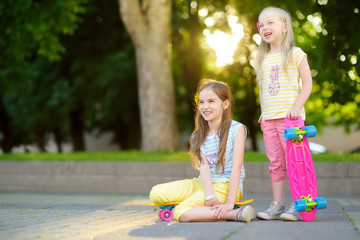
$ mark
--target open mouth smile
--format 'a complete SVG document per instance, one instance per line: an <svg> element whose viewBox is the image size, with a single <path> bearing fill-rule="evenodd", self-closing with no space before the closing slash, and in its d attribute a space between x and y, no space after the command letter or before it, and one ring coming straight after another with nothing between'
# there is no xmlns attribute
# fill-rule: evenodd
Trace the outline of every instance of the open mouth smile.
<svg viewBox="0 0 360 240"><path fill-rule="evenodd" d="M211 111L203 111L202 114L204 117L209 117L211 115Z"/></svg>
<svg viewBox="0 0 360 240"><path fill-rule="evenodd" d="M204 111L203 114L208 115L212 113L209 111Z"/></svg>
<svg viewBox="0 0 360 240"><path fill-rule="evenodd" d="M266 39L270 38L272 34L273 33L265 33L264 36Z"/></svg>

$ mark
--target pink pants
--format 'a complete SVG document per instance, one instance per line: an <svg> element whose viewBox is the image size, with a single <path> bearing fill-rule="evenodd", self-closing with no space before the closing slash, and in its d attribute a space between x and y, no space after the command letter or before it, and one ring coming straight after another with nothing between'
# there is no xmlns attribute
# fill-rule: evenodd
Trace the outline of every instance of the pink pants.
<svg viewBox="0 0 360 240"><path fill-rule="evenodd" d="M285 118L280 118L282 119L277 119L263 120L261 126L263 132L263 136L265 148L267 156L270 161L269 170L271 180L273 183L285 180L286 178L286 141L284 136L285 124Z"/></svg>

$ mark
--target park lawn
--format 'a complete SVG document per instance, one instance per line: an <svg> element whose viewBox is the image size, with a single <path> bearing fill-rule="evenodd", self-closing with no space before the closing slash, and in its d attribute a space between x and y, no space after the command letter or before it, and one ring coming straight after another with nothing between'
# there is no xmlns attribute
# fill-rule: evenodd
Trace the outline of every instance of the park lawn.
<svg viewBox="0 0 360 240"><path fill-rule="evenodd" d="M188 153L184 151L170 152L152 152L146 153L136 150L125 150L127 151L109 152L85 152L63 153L22 153L0 154L0 161L137 161L142 162L159 161L182 162L190 162L190 158ZM324 154L313 154L313 160L317 162L360 162L360 153L332 154L326 153ZM265 153L249 151L245 153L245 162L264 162L268 161Z"/></svg>

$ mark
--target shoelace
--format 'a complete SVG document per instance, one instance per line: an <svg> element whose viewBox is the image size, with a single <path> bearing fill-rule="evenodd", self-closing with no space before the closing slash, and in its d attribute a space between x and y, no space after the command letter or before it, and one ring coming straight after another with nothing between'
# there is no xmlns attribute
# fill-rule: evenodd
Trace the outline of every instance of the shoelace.
<svg viewBox="0 0 360 240"><path fill-rule="evenodd" d="M293 203L288 211L288 213L295 214L296 212L294 205Z"/></svg>
<svg viewBox="0 0 360 240"><path fill-rule="evenodd" d="M264 212L267 213L268 213L272 215L278 211L277 207L278 208L279 207L275 205L273 206L269 205L271 206Z"/></svg>

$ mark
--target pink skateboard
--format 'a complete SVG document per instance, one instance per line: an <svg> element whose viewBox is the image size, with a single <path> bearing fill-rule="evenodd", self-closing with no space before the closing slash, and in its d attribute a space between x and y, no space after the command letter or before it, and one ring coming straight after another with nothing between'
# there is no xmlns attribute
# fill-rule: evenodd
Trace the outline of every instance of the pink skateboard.
<svg viewBox="0 0 360 240"><path fill-rule="evenodd" d="M301 117L295 120L291 120L286 117L285 120L285 129L284 134L286 141L286 149L288 177L290 189L294 202L295 208L304 221L311 221L315 218L317 209L327 208L327 201L325 197L318 197L317 184L315 171L307 137L315 137L317 133L315 126L305 126Z"/></svg>

